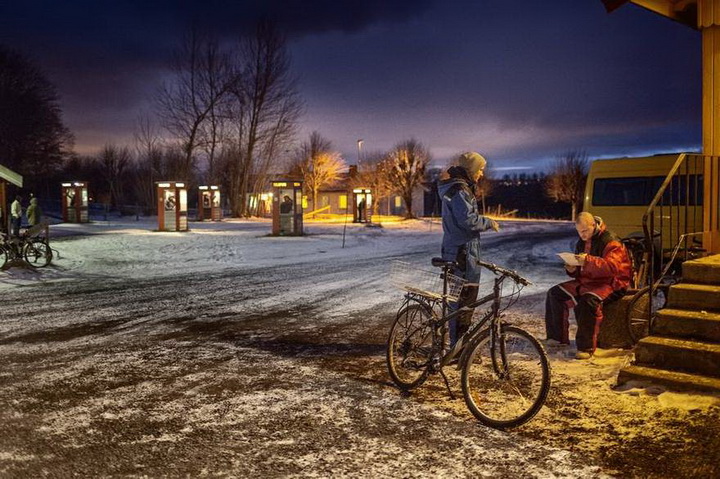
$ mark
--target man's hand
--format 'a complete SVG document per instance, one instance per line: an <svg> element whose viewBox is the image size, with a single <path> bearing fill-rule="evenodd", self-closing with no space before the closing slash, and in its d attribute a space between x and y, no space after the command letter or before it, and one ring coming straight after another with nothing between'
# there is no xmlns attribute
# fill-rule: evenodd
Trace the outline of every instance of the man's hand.
<svg viewBox="0 0 720 479"><path fill-rule="evenodd" d="M574 255L581 267L583 267L584 266L587 254L584 253L580 254Z"/></svg>
<svg viewBox="0 0 720 479"><path fill-rule="evenodd" d="M565 264L565 268L568 273L573 274L577 269L577 267L576 266L566 265Z"/></svg>
<svg viewBox="0 0 720 479"><path fill-rule="evenodd" d="M490 220L491 222L491 228L496 232L498 232L500 230L500 226L498 222L494 220Z"/></svg>

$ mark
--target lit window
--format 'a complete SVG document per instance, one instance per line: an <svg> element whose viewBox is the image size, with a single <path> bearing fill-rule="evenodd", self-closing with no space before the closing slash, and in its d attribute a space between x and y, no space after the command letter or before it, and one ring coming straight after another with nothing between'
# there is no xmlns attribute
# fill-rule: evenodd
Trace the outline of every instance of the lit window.
<svg viewBox="0 0 720 479"><path fill-rule="evenodd" d="M347 195L340 195L339 198L339 208L342 209L347 209Z"/></svg>

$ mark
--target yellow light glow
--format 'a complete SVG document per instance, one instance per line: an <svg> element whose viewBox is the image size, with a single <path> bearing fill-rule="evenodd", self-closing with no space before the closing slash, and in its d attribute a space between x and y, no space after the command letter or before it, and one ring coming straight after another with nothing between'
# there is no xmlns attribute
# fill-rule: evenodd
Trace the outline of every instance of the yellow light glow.
<svg viewBox="0 0 720 479"><path fill-rule="evenodd" d="M273 182L272 186L277 188L282 187L287 187L287 182Z"/></svg>

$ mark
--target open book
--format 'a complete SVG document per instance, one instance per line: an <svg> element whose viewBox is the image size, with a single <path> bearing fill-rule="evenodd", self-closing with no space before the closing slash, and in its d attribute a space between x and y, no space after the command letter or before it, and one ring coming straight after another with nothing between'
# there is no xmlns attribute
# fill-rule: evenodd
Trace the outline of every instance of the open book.
<svg viewBox="0 0 720 479"><path fill-rule="evenodd" d="M580 266L580 264L577 260L575 254L565 252L567 253L558 253L557 255L564 261L566 265L571 266Z"/></svg>

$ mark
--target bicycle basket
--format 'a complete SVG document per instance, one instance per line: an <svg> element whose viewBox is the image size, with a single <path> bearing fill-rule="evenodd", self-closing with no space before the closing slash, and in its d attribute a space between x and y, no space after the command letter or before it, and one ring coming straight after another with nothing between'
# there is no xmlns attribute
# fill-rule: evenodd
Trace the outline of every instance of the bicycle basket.
<svg viewBox="0 0 720 479"><path fill-rule="evenodd" d="M442 272L438 270L434 271L423 270L405 262L399 261L394 261L391 263L390 276L390 283L394 286L400 289L408 292L418 294L433 299L441 299L443 292L443 283ZM447 299L453 302L458 300L466 281L462 278L452 274L448 274L447 289Z"/></svg>

